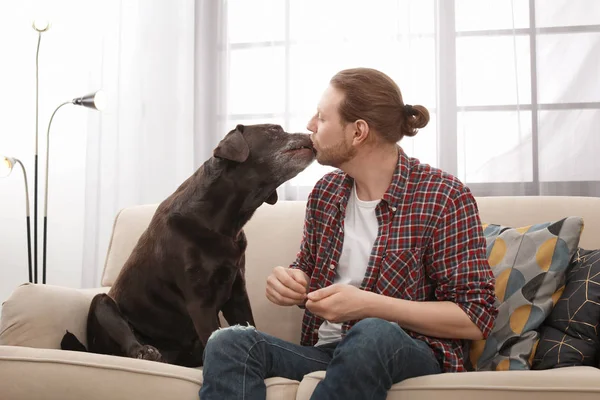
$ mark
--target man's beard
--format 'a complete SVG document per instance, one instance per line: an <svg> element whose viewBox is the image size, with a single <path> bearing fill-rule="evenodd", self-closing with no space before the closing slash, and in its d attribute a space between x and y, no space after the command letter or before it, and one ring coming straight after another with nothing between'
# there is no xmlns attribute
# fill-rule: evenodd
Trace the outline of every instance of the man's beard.
<svg viewBox="0 0 600 400"><path fill-rule="evenodd" d="M331 166L338 169L340 166L354 158L356 154L356 149L353 147L343 139L334 145L323 148L317 148L316 161L322 165Z"/></svg>

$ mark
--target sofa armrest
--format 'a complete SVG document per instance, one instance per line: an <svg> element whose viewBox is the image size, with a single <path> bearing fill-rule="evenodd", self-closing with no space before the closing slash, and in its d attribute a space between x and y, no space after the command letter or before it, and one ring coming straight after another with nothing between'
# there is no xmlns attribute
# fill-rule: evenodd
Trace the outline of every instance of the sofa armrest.
<svg viewBox="0 0 600 400"><path fill-rule="evenodd" d="M78 337L82 343L86 344L86 335L87 317L91 300L96 294L109 291L109 287L89 289L78 289L42 284L26 283L16 288L6 301L2 305L2 313L0 317L0 345L15 346L23 346L37 348L60 349L60 342L67 329Z"/></svg>

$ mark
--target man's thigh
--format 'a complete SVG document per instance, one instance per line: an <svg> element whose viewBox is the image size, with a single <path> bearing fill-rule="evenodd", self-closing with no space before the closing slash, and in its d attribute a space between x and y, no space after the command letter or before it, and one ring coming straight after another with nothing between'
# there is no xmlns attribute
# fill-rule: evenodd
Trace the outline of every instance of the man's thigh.
<svg viewBox="0 0 600 400"><path fill-rule="evenodd" d="M321 346L317 347L309 346L303 346L292 343L258 331L256 331L258 336L256 345L261 346L265 349L267 360L266 377L281 377L300 381L305 375L315 371L326 370L332 358L335 345Z"/></svg>
<svg viewBox="0 0 600 400"><path fill-rule="evenodd" d="M424 342L413 338L401 328L398 324L375 318L367 318L357 323L349 330L348 334L335 351L334 357L342 356L345 363L354 363L364 366L368 369L375 369L374 365L380 365L393 379L394 383L398 382L409 377L425 375L441 372L441 367L432 349Z"/></svg>

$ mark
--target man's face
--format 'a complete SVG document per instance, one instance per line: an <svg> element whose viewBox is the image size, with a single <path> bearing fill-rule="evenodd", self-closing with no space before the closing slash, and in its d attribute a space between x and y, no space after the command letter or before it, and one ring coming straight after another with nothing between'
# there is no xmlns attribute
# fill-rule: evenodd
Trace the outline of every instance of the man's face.
<svg viewBox="0 0 600 400"><path fill-rule="evenodd" d="M307 129L312 132L311 138L316 151L316 159L321 164L339 168L345 163L351 160L356 155L356 149L352 146L353 132L353 123L349 123L344 126L339 113L339 106L345 96L342 93L330 85L323 94L317 108L317 113L308 121Z"/></svg>

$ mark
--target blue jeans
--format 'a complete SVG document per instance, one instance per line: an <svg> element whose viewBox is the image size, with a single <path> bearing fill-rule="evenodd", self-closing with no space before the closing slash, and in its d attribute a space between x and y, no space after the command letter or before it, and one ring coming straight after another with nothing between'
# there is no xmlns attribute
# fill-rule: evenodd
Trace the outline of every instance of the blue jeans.
<svg viewBox="0 0 600 400"><path fill-rule="evenodd" d="M313 392L311 399L385 399L388 391L393 384L408 378L442 372L440 366L431 349L425 342L413 339L396 324L378 318L367 318L355 324L348 332L344 339L337 343L317 347L296 345L260 332L251 327L238 326L217 331L208 342L204 354L203 383L200 393L200 400L223 399L243 399L250 400L267 398L264 379L271 377L281 377L299 381L308 373L326 369L326 375Z"/></svg>

